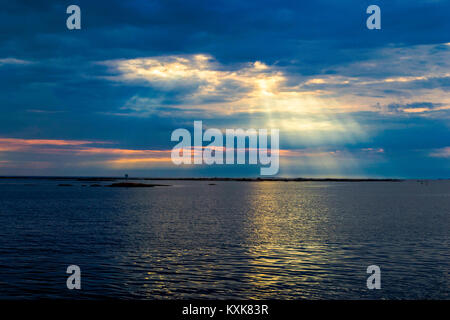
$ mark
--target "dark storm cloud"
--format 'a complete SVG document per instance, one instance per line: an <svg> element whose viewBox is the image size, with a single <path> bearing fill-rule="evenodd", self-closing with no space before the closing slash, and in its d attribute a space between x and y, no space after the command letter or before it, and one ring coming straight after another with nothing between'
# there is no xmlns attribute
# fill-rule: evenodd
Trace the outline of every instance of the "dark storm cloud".
<svg viewBox="0 0 450 320"><path fill-rule="evenodd" d="M377 1L373 3L368 1L238 1L231 0L211 1L176 1L172 0L154 1L85 1L79 0L69 4L79 4L82 9L82 31L70 34L65 27L65 9L68 4L62 1L15 1L2 5L1 26L4 52L15 57L19 48L22 57L38 57L61 55L80 55L98 58L151 55L159 53L195 53L205 51L216 57L222 62L261 60L272 63L278 61L288 62L292 59L298 59L298 63L325 65L350 61L368 53L360 51L356 56L342 49L373 48L395 43L404 45L442 43L448 41L449 21L446 13L450 11L449 1ZM377 33L371 33L365 27L365 10L369 4L379 4L382 9L382 31Z"/></svg>

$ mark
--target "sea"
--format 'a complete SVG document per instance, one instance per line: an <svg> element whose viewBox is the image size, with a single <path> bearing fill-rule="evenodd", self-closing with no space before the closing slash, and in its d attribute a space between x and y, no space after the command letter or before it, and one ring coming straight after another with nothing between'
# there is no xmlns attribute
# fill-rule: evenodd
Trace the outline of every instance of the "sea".
<svg viewBox="0 0 450 320"><path fill-rule="evenodd" d="M148 180L135 182L166 184L149 188L110 188L111 181L101 181L13 178L0 180L0 299L128 299L132 300L175 299L271 299L280 300L361 299L450 299L450 180L381 182L275 181L230 181ZM79 266L81 289L69 289L66 282L71 275L67 270L70 265ZM367 271L371 265L379 268L380 289L369 289L367 283L373 273Z"/></svg>

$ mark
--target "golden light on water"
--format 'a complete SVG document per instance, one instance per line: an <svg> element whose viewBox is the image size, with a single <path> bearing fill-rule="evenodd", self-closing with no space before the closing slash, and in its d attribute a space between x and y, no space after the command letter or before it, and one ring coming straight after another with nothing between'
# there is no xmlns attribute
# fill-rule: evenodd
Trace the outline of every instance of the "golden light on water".
<svg viewBox="0 0 450 320"><path fill-rule="evenodd" d="M304 298L314 298L315 291L326 281L327 273L327 266L335 260L342 258L342 252L329 250L328 239L324 238L320 228L326 228L328 222L327 203L319 200L311 189L294 184L271 182L247 184L252 190L244 201L252 206L248 215L248 224L245 229L248 235L248 262L251 268L246 275L252 287L252 292L258 292L252 299L269 299L277 295L279 300L283 298L283 290L293 291ZM299 192L303 193L296 203L284 198ZM309 289L304 291L300 287ZM312 206L316 210L311 210Z"/></svg>

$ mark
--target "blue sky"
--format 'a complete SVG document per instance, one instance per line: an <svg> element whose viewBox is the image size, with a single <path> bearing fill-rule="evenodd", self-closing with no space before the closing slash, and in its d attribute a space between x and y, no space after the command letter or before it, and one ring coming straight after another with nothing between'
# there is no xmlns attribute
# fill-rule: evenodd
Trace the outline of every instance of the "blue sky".
<svg viewBox="0 0 450 320"><path fill-rule="evenodd" d="M175 166L170 162L171 132L178 128L192 129L194 120L201 120L206 128L278 128L280 132L280 177L363 177L450 178L450 140L450 1L216 1L131 1L11 1L0 4L0 175L122 175L127 172L132 176L258 176L260 167L245 165L204 166ZM381 30L367 30L365 9L373 3L381 7ZM81 30L67 30L66 7L75 3L81 7Z"/></svg>

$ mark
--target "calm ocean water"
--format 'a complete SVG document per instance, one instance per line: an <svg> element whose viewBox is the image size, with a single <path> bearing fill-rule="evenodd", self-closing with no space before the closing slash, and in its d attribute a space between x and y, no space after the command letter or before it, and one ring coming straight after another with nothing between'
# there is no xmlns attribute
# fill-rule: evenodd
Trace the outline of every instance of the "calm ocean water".
<svg viewBox="0 0 450 320"><path fill-rule="evenodd" d="M0 298L69 298L182 299L186 298L229 299L450 299L450 181L437 181L421 184L416 181L394 182L217 182L213 186L206 181L157 181L174 186L136 189L81 187L87 182L43 180L4 180L0 181ZM81 267L81 290L67 290L66 285L66 268L73 263ZM366 286L366 267L374 264L381 267L381 290L368 290ZM72 183L73 187L59 187L57 183Z"/></svg>

